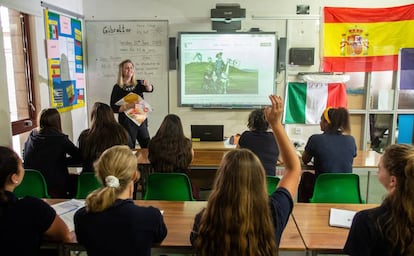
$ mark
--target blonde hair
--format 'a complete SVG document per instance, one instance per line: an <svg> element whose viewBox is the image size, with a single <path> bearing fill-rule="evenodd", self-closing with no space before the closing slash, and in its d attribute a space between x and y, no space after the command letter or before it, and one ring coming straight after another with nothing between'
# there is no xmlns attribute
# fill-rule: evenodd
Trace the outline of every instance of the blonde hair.
<svg viewBox="0 0 414 256"><path fill-rule="evenodd" d="M123 79L123 66L128 63L132 64L132 65L135 70L135 66L131 59L126 59L119 64L118 69L118 74L117 83L122 89L125 85ZM131 79L132 85L137 85L137 81L136 79L135 72L134 72Z"/></svg>
<svg viewBox="0 0 414 256"><path fill-rule="evenodd" d="M206 255L238 255L255 256L259 255L266 256L277 255L277 249L274 225L271 217L271 213L265 183L265 171L259 159L249 149L235 149L227 153L224 157L217 172L212 192L208 200L207 206L202 215L195 245L198 253L203 256Z"/></svg>
<svg viewBox="0 0 414 256"><path fill-rule="evenodd" d="M104 210L113 205L118 195L126 189L137 171L137 159L129 147L125 145L117 145L105 150L100 157L94 164L95 174L98 179L104 186L92 192L86 199L86 207L89 212L99 212ZM105 179L109 176L115 176L119 181L119 186L115 187L105 185Z"/></svg>

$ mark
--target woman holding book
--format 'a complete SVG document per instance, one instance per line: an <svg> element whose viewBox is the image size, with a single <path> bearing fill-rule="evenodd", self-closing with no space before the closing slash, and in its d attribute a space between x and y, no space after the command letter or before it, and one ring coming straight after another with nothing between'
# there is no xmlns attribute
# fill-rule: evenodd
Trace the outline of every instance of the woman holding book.
<svg viewBox="0 0 414 256"><path fill-rule="evenodd" d="M139 126L124 113L127 111L135 108L139 101L139 97L135 96L137 95L144 99L143 92L152 92L154 88L152 84L147 80L137 80L135 77L135 66L131 60L128 59L121 62L119 66L117 84L114 85L111 95L110 102L111 107L114 113L118 113L118 121L127 131L130 137L129 148L135 148L135 144L137 140L141 148L147 148L150 137L148 129L148 122L146 118ZM126 97L132 99L128 100L124 97L133 92L132 96ZM119 106L119 102L124 99L123 103Z"/></svg>

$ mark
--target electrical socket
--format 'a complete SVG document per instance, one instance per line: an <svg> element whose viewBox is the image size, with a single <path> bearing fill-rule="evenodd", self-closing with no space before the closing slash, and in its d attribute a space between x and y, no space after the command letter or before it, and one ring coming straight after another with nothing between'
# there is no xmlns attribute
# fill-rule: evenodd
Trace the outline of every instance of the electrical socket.
<svg viewBox="0 0 414 256"><path fill-rule="evenodd" d="M302 133L302 128L300 127L295 127L294 132L296 135L301 135Z"/></svg>

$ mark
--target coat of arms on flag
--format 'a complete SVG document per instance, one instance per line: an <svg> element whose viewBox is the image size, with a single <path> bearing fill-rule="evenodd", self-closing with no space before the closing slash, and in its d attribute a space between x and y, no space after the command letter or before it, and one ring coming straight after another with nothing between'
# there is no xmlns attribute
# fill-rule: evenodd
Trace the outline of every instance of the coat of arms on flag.
<svg viewBox="0 0 414 256"><path fill-rule="evenodd" d="M414 4L387 8L350 8L324 7L323 36L324 40L323 45L323 71L328 72L364 72L394 70L398 70L398 54L400 49L414 47Z"/></svg>

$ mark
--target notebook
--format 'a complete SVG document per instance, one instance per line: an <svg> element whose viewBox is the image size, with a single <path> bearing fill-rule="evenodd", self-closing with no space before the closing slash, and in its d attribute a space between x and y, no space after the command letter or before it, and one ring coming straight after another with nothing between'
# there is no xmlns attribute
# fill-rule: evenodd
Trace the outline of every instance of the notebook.
<svg viewBox="0 0 414 256"><path fill-rule="evenodd" d="M191 135L192 141L223 141L224 137L224 125L191 125Z"/></svg>
<svg viewBox="0 0 414 256"><path fill-rule="evenodd" d="M332 208L330 210L329 224L330 226L346 228L350 228L352 223L353 218L356 213L356 211L347 210Z"/></svg>

